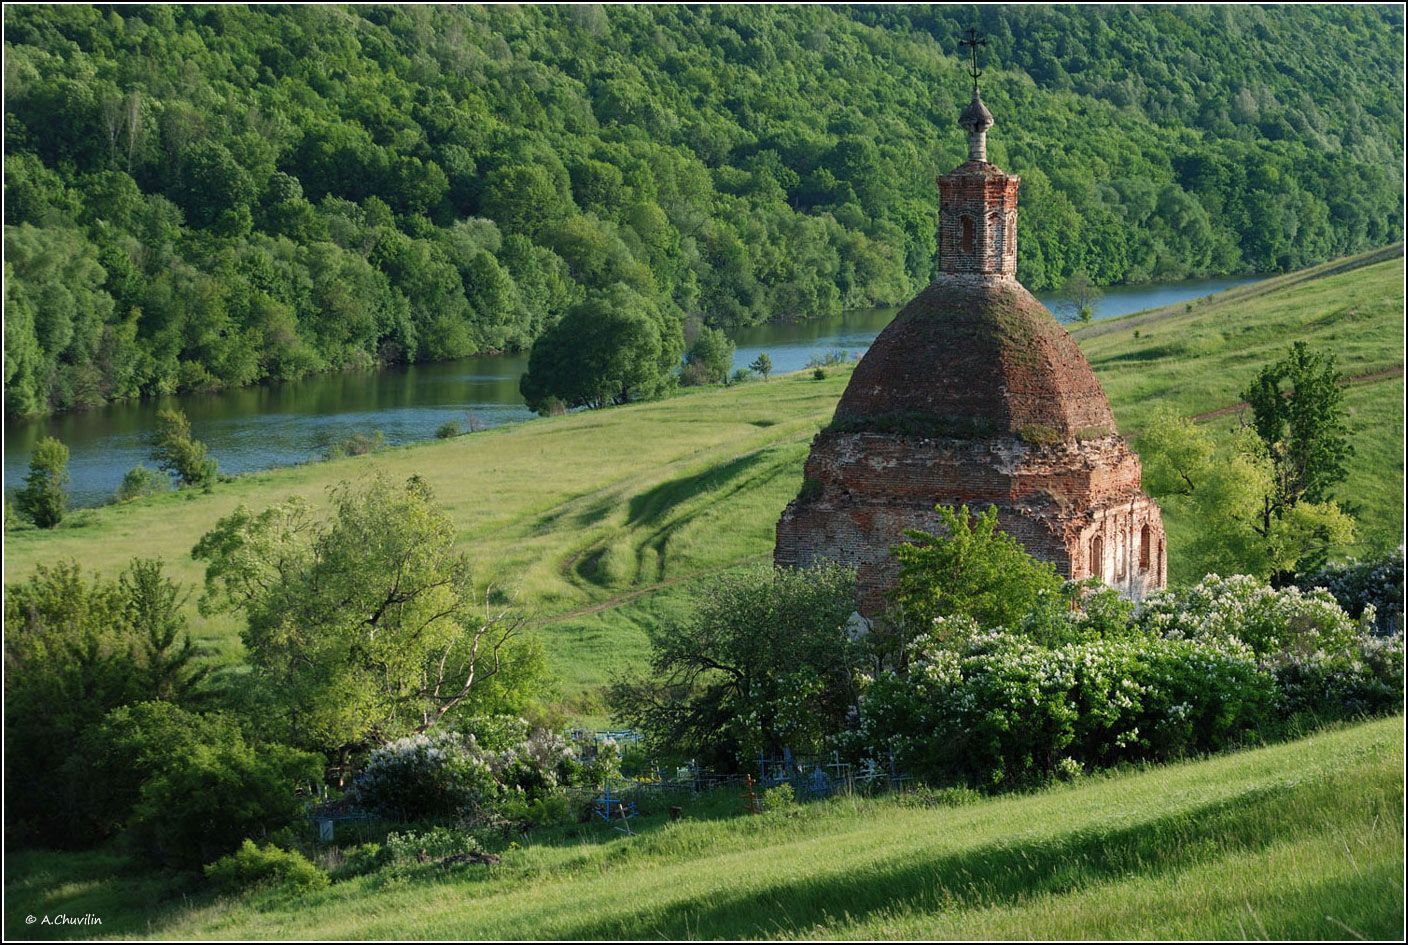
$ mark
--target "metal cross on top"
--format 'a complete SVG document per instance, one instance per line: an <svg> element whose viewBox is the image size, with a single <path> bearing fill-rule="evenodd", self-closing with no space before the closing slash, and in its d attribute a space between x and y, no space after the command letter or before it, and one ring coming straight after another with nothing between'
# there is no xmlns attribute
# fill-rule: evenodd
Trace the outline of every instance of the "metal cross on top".
<svg viewBox="0 0 1408 945"><path fill-rule="evenodd" d="M978 89L978 79L982 74L977 65L977 47L986 45L986 39L978 34L976 28L969 28L968 33L968 38L960 41L960 46L970 47L971 58L970 75L973 79L975 95Z"/></svg>

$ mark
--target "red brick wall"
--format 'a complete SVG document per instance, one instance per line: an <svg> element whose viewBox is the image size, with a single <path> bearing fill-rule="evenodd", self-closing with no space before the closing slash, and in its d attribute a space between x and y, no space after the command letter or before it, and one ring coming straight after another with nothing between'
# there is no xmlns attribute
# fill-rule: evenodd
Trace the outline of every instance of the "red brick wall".
<svg viewBox="0 0 1408 945"><path fill-rule="evenodd" d="M1149 525L1151 542L1164 540L1157 507L1140 491L1138 459L1117 435L1097 441L1038 447L1013 437L969 439L825 431L817 436L805 468L806 486L779 521L775 559L779 565L805 567L824 558L858 568L860 610L870 616L880 611L898 572L891 551L912 527L934 532L940 524L933 506L968 504L976 513L990 504L997 506L1000 526L1019 540L1030 554L1053 563L1063 576L1079 579L1091 575L1090 539L1100 534L1104 548L1104 580L1136 600L1165 583L1165 563L1155 550L1149 570L1140 570L1137 539L1144 525Z"/></svg>

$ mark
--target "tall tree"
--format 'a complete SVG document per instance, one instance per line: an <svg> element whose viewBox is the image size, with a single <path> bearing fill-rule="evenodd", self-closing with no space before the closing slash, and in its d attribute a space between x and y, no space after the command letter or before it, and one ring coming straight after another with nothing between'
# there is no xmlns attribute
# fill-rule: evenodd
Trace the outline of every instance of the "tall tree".
<svg viewBox="0 0 1408 945"><path fill-rule="evenodd" d="M982 628L1015 627L1024 616L1057 602L1061 582L1052 564L1032 558L1015 538L998 528L997 507L990 506L978 516L973 516L966 505L956 508L936 506L943 528L938 534L916 529L907 532L907 541L894 549L901 570L892 596L899 615L907 627L928 629L936 619L962 615L973 619Z"/></svg>
<svg viewBox="0 0 1408 945"><path fill-rule="evenodd" d="M600 408L656 397L670 386L683 349L683 335L679 319L664 307L619 283L605 291L593 293L572 308L535 343L519 388L531 409L549 413L554 402L570 407Z"/></svg>
<svg viewBox="0 0 1408 945"><path fill-rule="evenodd" d="M25 484L15 497L16 508L39 528L46 529L54 528L61 522L67 507L68 462L69 450L54 437L43 437L35 446Z"/></svg>
<svg viewBox="0 0 1408 945"><path fill-rule="evenodd" d="M154 452L159 467L174 475L183 486L194 487L205 487L213 484L217 471L217 463L208 456L207 448L204 443L193 438L189 421L184 412L176 408L165 408L158 412Z"/></svg>
<svg viewBox="0 0 1408 945"><path fill-rule="evenodd" d="M1285 358L1263 368L1242 396L1253 412L1252 425L1272 462L1275 488L1267 497L1263 514L1265 528L1269 529L1272 516L1279 517L1303 500L1314 503L1331 500L1333 487L1344 480L1352 451L1343 403L1342 375L1337 371L1333 354L1312 352L1305 342L1295 342Z"/></svg>

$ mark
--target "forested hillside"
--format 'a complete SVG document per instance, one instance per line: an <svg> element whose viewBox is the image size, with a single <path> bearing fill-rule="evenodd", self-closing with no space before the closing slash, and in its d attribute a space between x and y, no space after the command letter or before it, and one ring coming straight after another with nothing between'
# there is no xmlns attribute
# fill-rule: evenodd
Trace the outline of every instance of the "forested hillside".
<svg viewBox="0 0 1408 945"><path fill-rule="evenodd" d="M81 407L138 395L296 378L312 372L526 346L588 292L610 289L669 333L689 318L726 327L901 301L929 277L934 255L935 174L961 160L964 144L954 119L969 90L956 39L973 22L989 34L984 96L996 118L991 158L1023 178L1019 274L1031 289L1054 287L1079 270L1101 283L1293 268L1401 238L1402 13L1385 7L1176 8L436 7L23 7L5 10L5 411L16 414Z"/></svg>

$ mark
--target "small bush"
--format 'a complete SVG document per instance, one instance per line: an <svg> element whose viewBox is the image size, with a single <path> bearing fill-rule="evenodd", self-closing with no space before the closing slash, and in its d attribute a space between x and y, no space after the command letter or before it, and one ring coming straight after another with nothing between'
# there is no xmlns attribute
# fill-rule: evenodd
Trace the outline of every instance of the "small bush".
<svg viewBox="0 0 1408 945"><path fill-rule="evenodd" d="M330 879L335 883L375 872L390 861L390 854L381 844L369 842L346 848L341 851L341 862L330 873Z"/></svg>
<svg viewBox="0 0 1408 945"><path fill-rule="evenodd" d="M847 363L850 359L849 351L833 350L823 355L814 355L808 360L806 367L812 368L837 366Z"/></svg>
<svg viewBox="0 0 1408 945"><path fill-rule="evenodd" d="M170 481L168 477L139 464L128 471L125 475L115 494L116 501L120 503L170 491Z"/></svg>
<svg viewBox="0 0 1408 945"><path fill-rule="evenodd" d="M773 787L765 789L762 793L762 799L763 809L768 812L783 811L794 808L797 804L795 793L791 784L784 783Z"/></svg>
<svg viewBox="0 0 1408 945"><path fill-rule="evenodd" d="M818 381L826 379L827 375L827 371L822 367L817 367L813 370L812 375L813 379Z"/></svg>
<svg viewBox="0 0 1408 945"><path fill-rule="evenodd" d="M235 853L223 857L204 867L206 877L216 889L228 894L263 889L279 889L292 892L303 892L327 887L329 880L328 875L296 851L284 850L271 844L260 847L247 838Z"/></svg>
<svg viewBox="0 0 1408 945"><path fill-rule="evenodd" d="M958 786L935 788L922 786L900 796L900 806L930 808L967 806L984 799L984 795L970 788Z"/></svg>
<svg viewBox="0 0 1408 945"><path fill-rule="evenodd" d="M716 383L716 378L709 366L701 363L691 362L683 365L680 370L680 382L682 387L704 386Z"/></svg>
<svg viewBox="0 0 1408 945"><path fill-rule="evenodd" d="M574 812L571 800L567 794L560 792L530 800L522 799L510 800L501 806L500 813L505 820L536 826L541 826L565 823L574 819Z"/></svg>
<svg viewBox="0 0 1408 945"><path fill-rule="evenodd" d="M436 431L436 437L440 439L447 439L456 437L462 434L458 423L454 420L450 420L439 426Z"/></svg>
<svg viewBox="0 0 1408 945"><path fill-rule="evenodd" d="M333 459L351 456L359 456L377 452L385 447L385 437L381 430L376 430L369 434L359 431L353 433L341 439L321 438L326 459Z"/></svg>
<svg viewBox="0 0 1408 945"><path fill-rule="evenodd" d="M392 833L387 836L384 857L392 866L403 867L437 862L449 856L480 851L482 847L475 835L469 832L444 826L438 826L425 830L413 830Z"/></svg>

